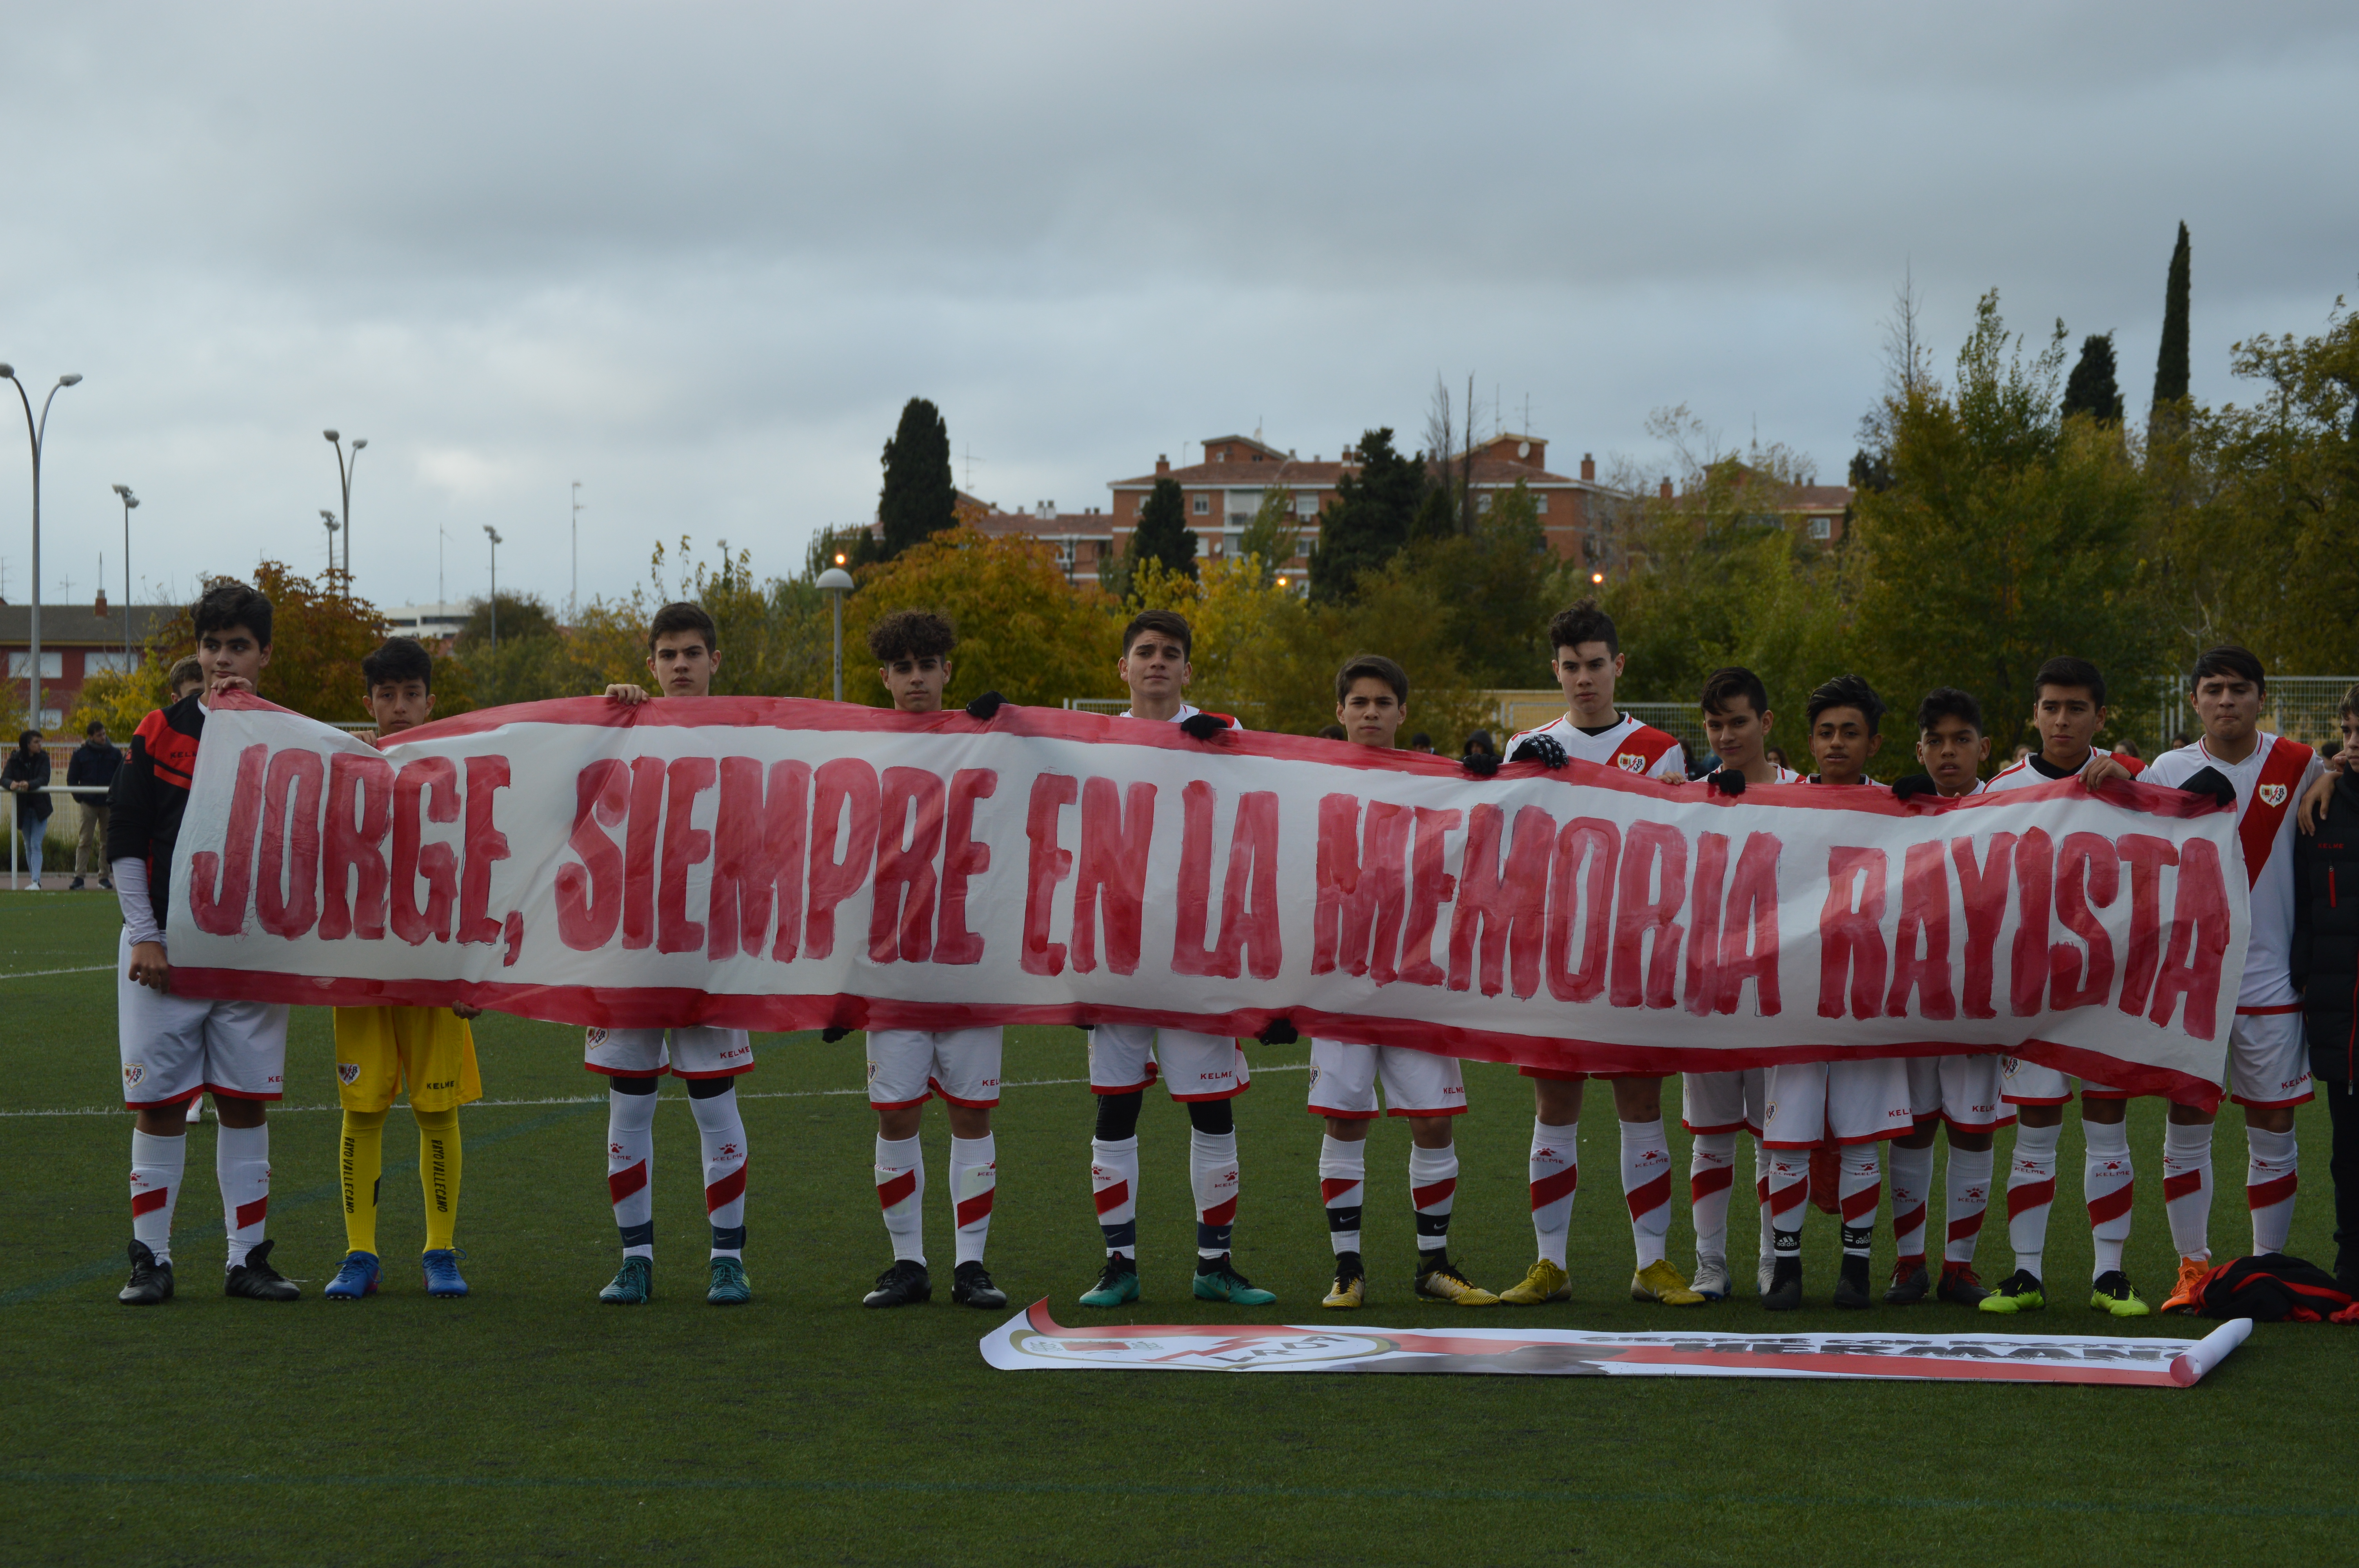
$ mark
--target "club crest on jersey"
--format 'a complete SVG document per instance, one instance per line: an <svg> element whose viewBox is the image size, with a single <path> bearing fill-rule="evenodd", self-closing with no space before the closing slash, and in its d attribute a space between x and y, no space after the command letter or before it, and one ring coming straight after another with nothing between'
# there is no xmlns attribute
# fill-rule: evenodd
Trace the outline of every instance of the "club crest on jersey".
<svg viewBox="0 0 2359 1568"><path fill-rule="evenodd" d="M338 1062L336 1070L341 1082L347 1087L356 1084L360 1075L360 1065L356 1063Z"/></svg>
<svg viewBox="0 0 2359 1568"><path fill-rule="evenodd" d="M1614 760L1615 764L1625 770L1636 773L1644 773L1647 765L1647 761L1643 755L1633 752L1617 753Z"/></svg>
<svg viewBox="0 0 2359 1568"><path fill-rule="evenodd" d="M2257 795L2264 804L2273 809L2282 806L2288 797L2288 786L2281 783L2269 783L2257 785Z"/></svg>

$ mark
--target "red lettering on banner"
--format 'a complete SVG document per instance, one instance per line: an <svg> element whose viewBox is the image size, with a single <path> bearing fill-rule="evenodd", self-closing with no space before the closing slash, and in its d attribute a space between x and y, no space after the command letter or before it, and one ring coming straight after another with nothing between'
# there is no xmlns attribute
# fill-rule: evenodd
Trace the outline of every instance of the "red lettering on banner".
<svg viewBox="0 0 2359 1568"><path fill-rule="evenodd" d="M1690 903L1691 930L1688 943L1683 1001L1690 1013L1702 1017L1712 1011L1716 1001L1723 894L1726 878L1728 840L1725 835L1708 831L1699 834Z"/></svg>
<svg viewBox="0 0 2359 1568"><path fill-rule="evenodd" d="M446 842L423 843L423 824L456 822L461 813L457 766L450 757L425 756L403 764L397 775L394 789L389 913L393 935L414 947L429 939L448 942L457 888L456 864L452 847ZM423 877L427 893L422 909L418 901L418 882Z"/></svg>
<svg viewBox="0 0 2359 1568"><path fill-rule="evenodd" d="M255 913L261 927L271 935L293 938L307 934L317 921L320 865L320 812L325 776L324 759L310 750L287 749L277 752L271 759L264 786L264 810L255 888Z"/></svg>
<svg viewBox="0 0 2359 1568"><path fill-rule="evenodd" d="M1956 871L1965 925L1963 989L1960 1000L1962 1015L1972 1020L1994 1018L1995 946L2003 925L2016 840L2012 832L1992 834L1984 861L1976 863L1972 838L1959 837L1951 842L1951 855Z"/></svg>
<svg viewBox="0 0 2359 1568"><path fill-rule="evenodd" d="M805 950L811 958L825 958L833 953L836 908L870 879L879 826L880 791L875 768L862 759L841 757L823 762L816 771L810 842Z"/></svg>
<svg viewBox="0 0 2359 1568"><path fill-rule="evenodd" d="M689 918L686 903L690 871L712 858L712 832L693 827L696 796L716 787L718 762L711 757L690 756L672 759L666 767L666 806L657 882L656 918L657 949L664 953L692 952L707 944L704 925Z"/></svg>
<svg viewBox="0 0 2359 1568"><path fill-rule="evenodd" d="M462 943L497 945L506 934L506 924L488 915L492 865L510 857L508 839L495 826L496 792L511 784L510 762L506 756L494 754L467 757L464 845L465 859L461 891L458 938Z"/></svg>
<svg viewBox="0 0 2359 1568"><path fill-rule="evenodd" d="M1738 860L1723 904L1714 965L1717 974L1714 1011L1732 1015L1737 1009L1745 981L1755 983L1756 1016L1778 1016L1782 1007L1778 970L1781 957L1777 878L1783 844L1774 834L1751 832Z"/></svg>
<svg viewBox="0 0 2359 1568"><path fill-rule="evenodd" d="M1950 955L1950 888L1943 845L1937 841L1908 845L1904 855L1900 910L1893 946L1891 985L1884 1005L1887 1016L1909 1017L1911 990L1917 993L1917 1016L1932 1021L1949 1021L1957 1016Z"/></svg>
<svg viewBox="0 0 2359 1568"><path fill-rule="evenodd" d="M2034 1016L2041 1011L2049 970L2049 935L2052 908L2054 857L2052 841L2044 830L2032 827L2018 839L2015 854L2018 927L2011 949L2010 1011L2016 1017Z"/></svg>
<svg viewBox="0 0 2359 1568"><path fill-rule="evenodd" d="M1549 867L1557 828L1554 818L1539 806L1527 806L1517 811L1502 871L1499 854L1506 817L1500 806L1485 805L1472 809L1450 939L1449 989L1465 991L1473 981L1479 941L1481 992L1493 997L1511 981L1515 996L1527 999L1538 989L1541 952L1546 938Z"/></svg>
<svg viewBox="0 0 2359 1568"><path fill-rule="evenodd" d="M1077 800L1078 781L1071 776L1045 773L1036 775L1027 806L1027 829L1028 843L1026 903L1019 963L1026 973L1053 977L1063 970L1067 954L1065 946L1049 940L1055 889L1072 874L1073 854L1059 846L1060 812Z"/></svg>
<svg viewBox="0 0 2359 1568"><path fill-rule="evenodd" d="M1820 917L1821 957L1820 1016L1834 1019L1844 1015L1846 979L1852 1016L1862 1018L1878 1017L1889 963L1881 925L1886 904L1888 860L1883 849L1838 846L1829 850L1828 894Z"/></svg>
<svg viewBox="0 0 2359 1568"><path fill-rule="evenodd" d="M984 955L984 939L966 925L965 913L971 881L990 869L991 848L972 836L976 803L995 794L998 775L995 769L971 768L959 770L951 778L947 809L939 922L932 959L939 964L969 965L979 963Z"/></svg>
<svg viewBox="0 0 2359 1568"><path fill-rule="evenodd" d="M241 751L223 845L220 851L197 850L190 857L190 912L199 928L212 935L234 935L242 931L253 875L253 858L269 748L258 742Z"/></svg>
<svg viewBox="0 0 2359 1568"><path fill-rule="evenodd" d="M2111 995L2115 962L2110 935L2092 909L2108 907L2117 895L2120 879L2118 855L2110 840L2093 833L2077 832L2065 837L2058 855L2055 894L2059 921L2086 946L2085 973L2082 952L2069 943L2057 943L2050 949L2051 990L2048 1004L2053 1011L2104 1002Z"/></svg>
<svg viewBox="0 0 2359 1568"><path fill-rule="evenodd" d="M1685 928L1676 921L1686 901L1687 842L1680 830L1660 823L1638 821L1628 827L1621 860L1614 920L1613 958L1608 1000L1614 1006L1665 1009L1675 1005L1679 957ZM1647 951L1647 939L1653 936L1651 957Z"/></svg>
<svg viewBox="0 0 2359 1568"><path fill-rule="evenodd" d="M1547 928L1544 971L1550 993L1556 1000L1571 1002L1592 1001L1605 989L1613 917L1612 891L1621 847L1620 830L1610 821L1586 816L1571 820L1559 832L1551 862L1549 911ZM1579 961L1573 958L1575 929L1582 930Z"/></svg>
<svg viewBox="0 0 2359 1568"><path fill-rule="evenodd" d="M947 793L940 776L924 769L895 766L884 772L868 954L873 962L925 962L932 953L937 881L933 862L941 847Z"/></svg>
<svg viewBox="0 0 2359 1568"><path fill-rule="evenodd" d="M1447 835L1459 829L1463 815L1456 808L1435 809L1413 807L1414 829L1410 859L1409 893L1397 977L1410 983L1439 987L1446 983L1446 973L1433 962L1431 949L1441 905L1454 899L1457 879L1446 871Z"/></svg>
<svg viewBox="0 0 2359 1568"><path fill-rule="evenodd" d="M654 907L666 765L664 759L642 756L631 760L630 807L625 835L623 920L624 946L628 951L651 946L655 936Z"/></svg>
<svg viewBox="0 0 2359 1568"><path fill-rule="evenodd" d="M2206 839L2190 838L2180 846L2174 912L2155 984L2149 1019L2158 1025L2167 1026L2180 996L2186 1000L2182 1027L2192 1037L2208 1041L2215 1038L2223 964L2230 934L2230 914L2225 883L2217 846Z"/></svg>
<svg viewBox="0 0 2359 1568"><path fill-rule="evenodd" d="M1282 941L1277 886L1279 816L1278 797L1275 792L1254 791L1240 795L1224 887L1222 928L1217 954L1224 974L1234 978L1240 966L1256 979L1277 979L1282 966Z"/></svg>
<svg viewBox="0 0 2359 1568"><path fill-rule="evenodd" d="M1359 798L1347 794L1330 794L1321 800L1311 967L1313 975L1332 973L1339 967L1353 978L1371 974L1379 986L1396 979L1395 957L1406 911L1408 842L1412 818L1408 806L1375 801L1367 806L1364 844L1362 840Z"/></svg>
<svg viewBox="0 0 2359 1568"><path fill-rule="evenodd" d="M1122 792L1112 779L1093 777L1083 781L1081 796L1081 837L1071 943L1071 964L1077 972L1091 973L1098 965L1099 910L1103 908L1106 966L1116 974L1136 974L1141 947L1146 871L1154 828L1156 785L1136 782Z"/></svg>
<svg viewBox="0 0 2359 1568"><path fill-rule="evenodd" d="M759 957L768 935L775 909L777 934L769 954L776 961L791 962L798 957L801 938L807 824L811 772L808 762L781 761L768 766L766 789L761 761L741 756L721 759L718 771L718 798L712 835L713 871L706 908L707 957L717 962L742 954Z"/></svg>
<svg viewBox="0 0 2359 1568"><path fill-rule="evenodd" d="M322 940L338 940L355 934L364 940L381 940L386 933L388 875L384 845L390 829L392 766L381 756L338 752L329 758L327 803L321 856L323 892L318 932Z"/></svg>
<svg viewBox="0 0 2359 1568"><path fill-rule="evenodd" d="M553 879L559 934L563 946L577 951L595 950L612 941L622 914L624 868L622 850L604 829L623 826L628 815L630 770L623 761L608 759L591 762L578 773L576 783L577 802L569 845L581 863L560 866Z"/></svg>
<svg viewBox="0 0 2359 1568"><path fill-rule="evenodd" d="M2122 1011L2135 1018L2145 1011L2160 960L2160 886L2162 868L2179 865L2179 850L2168 840L2150 834L2125 834L2115 841L2115 848L2128 870L2131 896L2131 925L2124 963L2124 979L2118 1005Z"/></svg>
<svg viewBox="0 0 2359 1568"><path fill-rule="evenodd" d="M1210 918L1210 888L1216 794L1212 784L1195 779L1182 787L1182 849L1176 892L1173 972L1191 976L1217 976L1218 957L1205 945ZM1234 971L1223 978L1236 978Z"/></svg>

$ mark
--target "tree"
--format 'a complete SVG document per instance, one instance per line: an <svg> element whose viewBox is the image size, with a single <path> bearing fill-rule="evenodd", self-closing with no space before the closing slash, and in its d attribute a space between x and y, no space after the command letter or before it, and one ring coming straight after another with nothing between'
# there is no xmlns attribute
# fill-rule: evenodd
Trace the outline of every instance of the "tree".
<svg viewBox="0 0 2359 1568"><path fill-rule="evenodd" d="M1287 569L1301 551L1300 530L1294 494L1290 490L1275 485L1265 490L1257 509L1239 537L1238 556L1252 557L1257 562L1261 582L1268 586L1279 571Z"/></svg>
<svg viewBox="0 0 2359 1568"><path fill-rule="evenodd" d="M2165 310L2154 387L2150 427L2173 416L2190 394L2190 256L2189 230L2181 221L2169 267Z"/></svg>
<svg viewBox="0 0 2359 1568"><path fill-rule="evenodd" d="M957 502L946 423L937 407L927 399L912 397L904 407L896 434L886 443L883 452L884 481L878 507L883 557L889 559L942 530L957 526Z"/></svg>
<svg viewBox="0 0 2359 1568"><path fill-rule="evenodd" d="M2117 387L2115 353L2112 332L2086 336L2080 357L2064 385L2061 412L2066 417L2078 413L2104 423L2118 425L2124 417L2124 401Z"/></svg>
<svg viewBox="0 0 2359 1568"><path fill-rule="evenodd" d="M454 650L471 653L479 647L489 648L495 629L499 643L558 635L559 626L552 609L536 594L503 592L490 600L479 599L470 601L467 617L453 639Z"/></svg>
<svg viewBox="0 0 2359 1568"><path fill-rule="evenodd" d="M1158 562L1165 570L1191 578L1198 576L1199 536L1186 525L1184 495L1177 481L1168 477L1158 478L1140 511L1137 524L1125 544L1124 568L1134 581L1147 561Z"/></svg>
<svg viewBox="0 0 2359 1568"><path fill-rule="evenodd" d="M959 636L950 700L959 703L989 689L1014 702L1055 707L1069 697L1121 696L1116 674L1123 606L1098 589L1069 582L1049 545L1025 535L991 536L963 529L937 535L863 573L861 587L845 606L846 697L884 707L890 700L874 676L865 643L866 628L887 612L902 609L929 610L949 619Z"/></svg>
<svg viewBox="0 0 2359 1568"><path fill-rule="evenodd" d="M1438 538L1419 537L1398 557L1403 568L1432 585L1440 607L1442 624L1458 667L1471 684L1484 688L1522 687L1542 681L1551 654L1544 647L1547 620L1560 605L1553 601L1549 569L1554 566L1532 493L1521 480L1510 491L1495 492L1488 509L1479 508L1472 532Z"/></svg>
<svg viewBox="0 0 2359 1568"><path fill-rule="evenodd" d="M1337 479L1336 496L1321 515L1320 538L1310 556L1312 598L1327 604L1350 600L1362 574L1380 568L1406 546L1426 489L1425 463L1397 452L1389 427L1364 432L1358 449L1358 471L1348 469Z"/></svg>

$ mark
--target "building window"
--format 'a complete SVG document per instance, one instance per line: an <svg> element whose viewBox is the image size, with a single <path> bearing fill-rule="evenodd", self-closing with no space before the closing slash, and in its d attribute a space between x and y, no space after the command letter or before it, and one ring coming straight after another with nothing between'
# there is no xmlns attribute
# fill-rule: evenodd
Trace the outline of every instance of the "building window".
<svg viewBox="0 0 2359 1568"><path fill-rule="evenodd" d="M1309 517L1315 516L1319 511L1318 500L1315 494L1305 493L1296 496L1294 509L1298 517Z"/></svg>
<svg viewBox="0 0 2359 1568"><path fill-rule="evenodd" d="M1535 514L1541 515L1548 514L1549 508L1549 497L1545 493L1537 493L1533 496Z"/></svg>
<svg viewBox="0 0 2359 1568"><path fill-rule="evenodd" d="M1825 516L1810 518L1809 531L1811 539L1824 541L1832 538L1832 519Z"/></svg>
<svg viewBox="0 0 2359 1568"><path fill-rule="evenodd" d="M129 674L136 666L135 655L117 651L90 651L84 653L84 673L86 677L104 673L116 674Z"/></svg>
<svg viewBox="0 0 2359 1568"><path fill-rule="evenodd" d="M1485 514L1491 509L1493 495L1488 492L1483 492L1477 498L1477 508L1478 514Z"/></svg>
<svg viewBox="0 0 2359 1568"><path fill-rule="evenodd" d="M48 681L62 678L62 654L55 649L46 649L40 654L39 677ZM12 651L9 654L9 676L13 679L24 679L27 675L30 659L29 651Z"/></svg>
<svg viewBox="0 0 2359 1568"><path fill-rule="evenodd" d="M1210 514L1209 496L1200 494L1192 498L1191 511L1193 514L1200 515Z"/></svg>

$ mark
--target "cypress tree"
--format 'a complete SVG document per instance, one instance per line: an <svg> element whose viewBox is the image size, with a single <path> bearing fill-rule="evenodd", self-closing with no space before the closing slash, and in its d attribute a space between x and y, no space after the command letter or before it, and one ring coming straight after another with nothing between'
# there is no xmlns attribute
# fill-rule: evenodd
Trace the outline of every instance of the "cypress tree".
<svg viewBox="0 0 2359 1568"><path fill-rule="evenodd" d="M2190 382L2189 316L2190 287L2190 236L2186 224L2180 222L2168 275L2166 306L2154 387L2150 424L2162 418L2166 409L2188 397Z"/></svg>
<svg viewBox="0 0 2359 1568"><path fill-rule="evenodd" d="M1148 559L1159 560L1167 569L1197 578L1199 537L1185 523L1183 494L1177 481L1166 476L1158 479L1140 511L1139 523L1126 545L1125 555L1129 572L1134 572Z"/></svg>
<svg viewBox="0 0 2359 1568"><path fill-rule="evenodd" d="M2111 333L2087 336L2080 357L2067 381L2062 396L2061 413L2068 416L2076 413L2084 414L2099 421L2119 424L2124 415L2124 401L2118 389L2114 349Z"/></svg>
<svg viewBox="0 0 2359 1568"><path fill-rule="evenodd" d="M1424 462L1396 451L1389 427L1365 432L1358 448L1358 473L1346 471L1338 479L1335 500L1321 515L1319 543L1310 553L1311 597L1321 602L1341 602L1354 597L1360 574L1380 568L1408 544L1427 491Z"/></svg>
<svg viewBox="0 0 2359 1568"><path fill-rule="evenodd" d="M956 497L946 423L937 407L927 399L912 397L904 407L896 434L885 444L882 459L884 477L878 509L882 533L882 558L889 559L937 532L956 526Z"/></svg>

